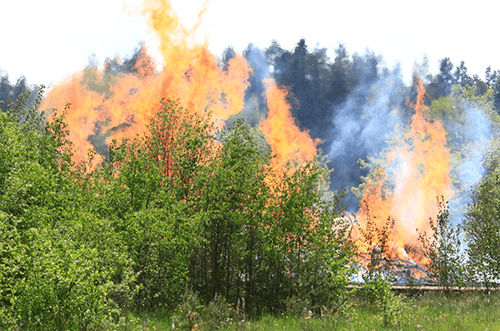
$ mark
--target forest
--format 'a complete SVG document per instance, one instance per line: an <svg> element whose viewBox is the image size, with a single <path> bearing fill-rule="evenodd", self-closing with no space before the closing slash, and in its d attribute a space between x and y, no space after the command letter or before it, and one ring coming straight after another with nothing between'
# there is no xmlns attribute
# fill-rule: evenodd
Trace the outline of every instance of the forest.
<svg viewBox="0 0 500 331"><path fill-rule="evenodd" d="M395 283L437 285L448 296L455 288L480 287L487 290L497 288L500 271L499 183L500 71L485 68L485 77L469 76L464 61L455 67L448 57L441 60L439 74L429 75L427 58L415 65L412 85L404 85L399 68L382 68L382 58L371 52L349 54L345 46L339 44L331 60L323 49L310 50L302 38L293 50L282 49L276 40L264 51L250 44L241 55L229 48L218 58L201 46L188 49L173 42L164 54L166 66L158 73L144 43L128 59L106 59L101 67L95 58L84 69L56 87L30 86L24 77L12 84L4 73L0 80L0 328L11 330L105 330L126 329L138 314L166 310L173 328L196 329L245 328L245 323L234 326L230 320L248 320L269 314L277 317L294 310L305 320L329 316L330 330L353 318L353 303L361 291L385 327L416 327L420 309L390 290ZM402 276L397 276L396 260L411 263Z"/></svg>

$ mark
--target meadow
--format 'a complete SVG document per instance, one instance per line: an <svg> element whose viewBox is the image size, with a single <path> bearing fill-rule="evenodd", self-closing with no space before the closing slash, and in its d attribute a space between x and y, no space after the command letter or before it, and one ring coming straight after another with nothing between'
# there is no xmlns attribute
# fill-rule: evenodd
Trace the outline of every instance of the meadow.
<svg viewBox="0 0 500 331"><path fill-rule="evenodd" d="M489 293L481 292L464 291L447 295L439 291L429 291L427 292L414 292L415 296L407 295L405 300L413 300L413 307L408 313L405 319L389 325L384 325L383 316L377 308L369 304L361 293L352 300L344 314L332 314L324 309L320 315L312 315L306 310L293 311L289 309L285 312L275 315L263 312L258 318L246 319L242 314L238 315L234 309L221 309L221 314L217 315L203 307L191 327L187 325L172 324L176 311L160 310L154 312L130 314L132 322L123 330L187 330L191 329L206 330L222 329L227 330L338 330L419 330L500 330L500 293L493 291Z"/></svg>

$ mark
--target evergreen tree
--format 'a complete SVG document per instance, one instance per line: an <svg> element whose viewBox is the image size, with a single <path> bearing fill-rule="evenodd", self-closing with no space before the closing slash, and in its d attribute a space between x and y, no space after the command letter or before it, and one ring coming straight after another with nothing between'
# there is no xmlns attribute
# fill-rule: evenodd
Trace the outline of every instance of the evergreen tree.
<svg viewBox="0 0 500 331"><path fill-rule="evenodd" d="M456 67L456 69L454 75L456 82L459 84L463 87L468 87L472 85L472 80L468 74L467 72L467 68L465 65L464 61L461 61L461 62L460 66Z"/></svg>
<svg viewBox="0 0 500 331"><path fill-rule="evenodd" d="M224 51L222 55L221 63L223 70L227 71L229 65L229 61L235 57L235 53L232 47L227 47Z"/></svg>
<svg viewBox="0 0 500 331"><path fill-rule="evenodd" d="M23 76L20 77L15 84L11 84L9 80L8 74L0 74L0 112L5 111L9 108L8 106L9 102L16 103L17 101L24 93L29 92L28 97L24 106L24 107L29 108L35 105L36 99L40 90L40 87L36 85L30 87L27 82L26 78Z"/></svg>
<svg viewBox="0 0 500 331"><path fill-rule="evenodd" d="M339 44L335 50L336 56L333 63L331 67L332 74L331 78L330 89L329 95L327 97L334 105L338 105L342 103L346 100L349 93L354 88L353 81L349 75L352 64L350 60L345 47L344 44Z"/></svg>
<svg viewBox="0 0 500 331"><path fill-rule="evenodd" d="M485 71L485 75L486 83L488 88L492 88L496 81L498 77L498 71L496 70L492 72L491 70L491 66L488 66Z"/></svg>
<svg viewBox="0 0 500 331"><path fill-rule="evenodd" d="M439 96L446 96L450 95L452 91L451 86L457 83L452 73L453 65L450 58L446 57L440 61L440 71L438 75L437 74L438 84Z"/></svg>
<svg viewBox="0 0 500 331"><path fill-rule="evenodd" d="M482 80L478 75L473 75L472 82L472 83L475 88L476 95L483 95L487 92L488 88L489 88L487 83Z"/></svg>
<svg viewBox="0 0 500 331"><path fill-rule="evenodd" d="M494 108L499 115L500 113L500 79L496 79L492 86Z"/></svg>

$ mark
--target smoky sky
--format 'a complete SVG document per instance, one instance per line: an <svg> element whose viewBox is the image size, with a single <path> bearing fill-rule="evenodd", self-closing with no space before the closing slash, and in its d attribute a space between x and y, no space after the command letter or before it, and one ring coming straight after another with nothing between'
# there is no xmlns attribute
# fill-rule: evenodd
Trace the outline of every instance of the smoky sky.
<svg viewBox="0 0 500 331"><path fill-rule="evenodd" d="M392 68L383 67L383 57L367 50L363 54L355 53L351 55L342 43L335 48L335 58L329 58L325 48L311 50L304 39L300 39L292 50L283 49L276 40L264 51L250 44L244 54L253 72L249 79L250 85L245 95L246 107L242 116L254 127L266 111L266 101L263 95L265 90L262 80L268 77L274 78L279 86L284 86L290 89L288 101L292 107L292 114L300 128L308 131L312 138L319 138L322 142L319 147L323 155L327 155L329 160L328 166L335 171L331 174L330 189L339 191L347 189L346 202L349 206L349 211L357 211L359 203L350 188L359 186L362 182L362 177L368 174L369 169L360 167L359 160L365 160L369 157L377 157L387 146L387 141L398 126L403 127L409 124L413 110L410 105L415 104L417 93L416 81L417 76L424 80L427 93L424 99L427 107L434 100L451 94L451 86L458 83L465 87L474 86L478 95L488 88L493 88L495 111L500 109L500 85L499 72L487 67L484 81L476 75L469 77L464 61L456 68L448 58L440 59L440 73L435 76L429 75L427 58L414 66L413 82L409 85L405 85L399 64ZM466 169L468 164L477 164L479 156L477 155L461 168ZM227 50L222 59L227 58Z"/></svg>
<svg viewBox="0 0 500 331"><path fill-rule="evenodd" d="M327 55L326 49L309 50L304 39L301 39L293 50L283 49L276 40L266 50L261 50L250 44L244 54L253 71L250 77L250 85L245 95L246 107L244 117L252 122L260 116L252 116L253 111L266 109L266 101L263 95L265 90L262 82L263 78L271 77L275 79L278 85L288 87L291 92L287 100L292 107L292 114L300 129L308 131L312 138L319 138L322 142L319 147L323 155L327 155L329 160L328 167L332 169L330 189L340 191L346 189L348 193L345 201L349 206L349 211L356 211L358 207L357 199L350 189L362 183L361 176L368 175L368 169L362 169L357 161L380 152L385 146L386 134L392 132L395 124L405 120L396 116L390 116L391 109L405 107L405 99L409 91L403 82L399 66L391 70L380 66L382 59L369 51L364 54L349 55L344 45L340 44L335 51L336 59L330 59Z"/></svg>

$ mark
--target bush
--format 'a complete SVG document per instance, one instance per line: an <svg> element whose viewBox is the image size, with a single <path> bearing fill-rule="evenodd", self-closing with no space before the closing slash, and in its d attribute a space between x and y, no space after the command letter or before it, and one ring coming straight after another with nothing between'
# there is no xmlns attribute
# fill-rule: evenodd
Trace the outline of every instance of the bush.
<svg viewBox="0 0 500 331"><path fill-rule="evenodd" d="M75 329L94 329L105 324L115 323L110 318L112 314L119 315L126 308L126 299L132 297L131 283L133 279L132 274L127 266L129 262L121 252L112 250L109 246L113 240L107 240L108 250L97 249L101 245L93 245L90 241L79 242L61 231L44 228L39 229L31 228L21 235L6 222L2 222L1 241L9 243L2 248L2 295L4 304L2 309L1 324L10 327L16 326L42 328L46 330Z"/></svg>
<svg viewBox="0 0 500 331"><path fill-rule="evenodd" d="M56 112L52 124L45 123L35 107L28 110L23 108L22 102L18 102L16 108L0 114L0 290L1 298L0 325L7 328L22 327L50 330L71 329L94 329L117 322L122 312L130 308L130 300L134 292L132 264L109 222L90 213L88 207L94 197L78 181L84 178L71 164L70 144L66 141L64 114L59 118Z"/></svg>
<svg viewBox="0 0 500 331"><path fill-rule="evenodd" d="M436 221L430 219L429 222L432 232L432 236L424 232L418 235L423 247L423 253L430 261L426 267L429 272L430 276L436 280L437 285L441 286L448 295L452 287L460 287L465 285L465 275L462 261L463 259L460 249L461 242L460 239L460 229L452 227L449 223L449 211L448 202L444 202L444 197L437 197L437 202L439 210Z"/></svg>
<svg viewBox="0 0 500 331"><path fill-rule="evenodd" d="M467 270L472 282L479 284L488 288L499 285L498 280L500 277L500 204L499 196L500 192L500 167L496 167L491 171L475 190L470 192L472 202L468 204L467 211L465 215L464 226L465 236L467 244Z"/></svg>
<svg viewBox="0 0 500 331"><path fill-rule="evenodd" d="M181 302L175 310L172 320L172 328L183 330L190 330L194 329L211 330L223 329L227 327L244 325L246 317L244 303L244 299L238 300L236 305L230 303L222 296L216 295L212 301L206 306L201 303L198 294L190 290L186 290L182 296Z"/></svg>
<svg viewBox="0 0 500 331"><path fill-rule="evenodd" d="M397 295L392 291L392 287L389 280L383 278L378 272L363 288L364 294L368 302L377 308L380 313L379 318L385 327L400 327L404 325L408 326L413 324L416 315L420 313L422 310L418 310L412 301L401 295Z"/></svg>

